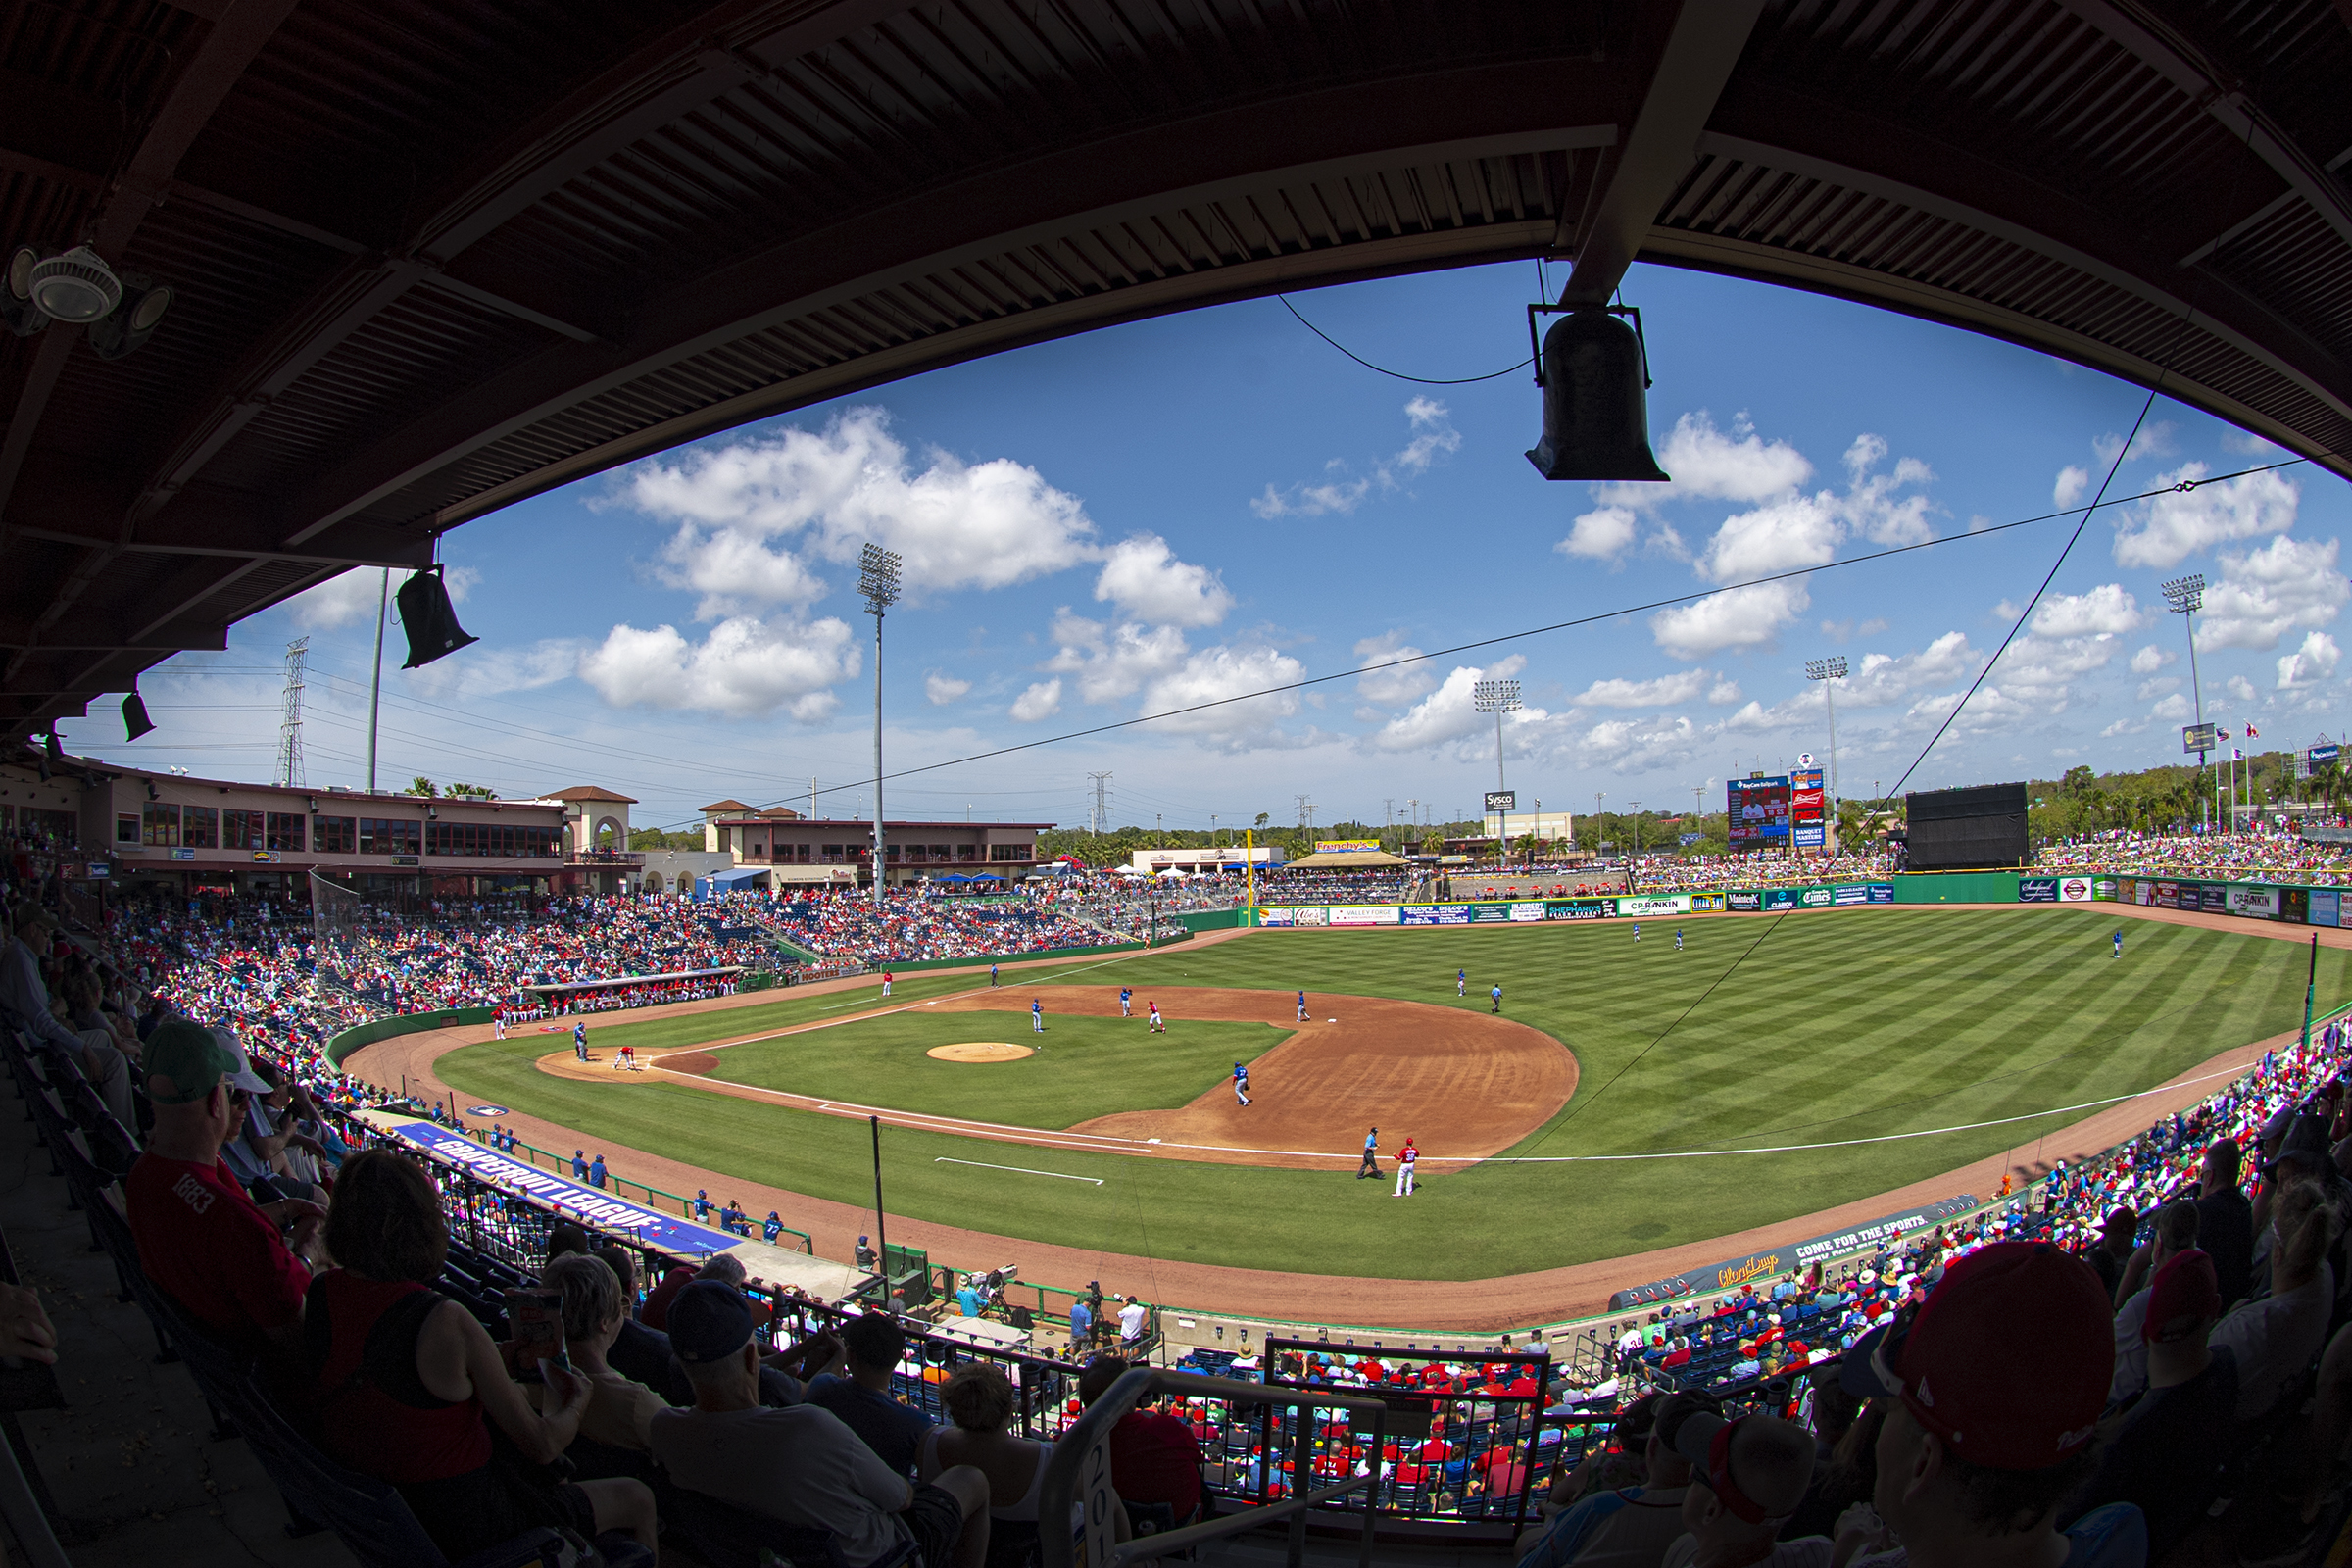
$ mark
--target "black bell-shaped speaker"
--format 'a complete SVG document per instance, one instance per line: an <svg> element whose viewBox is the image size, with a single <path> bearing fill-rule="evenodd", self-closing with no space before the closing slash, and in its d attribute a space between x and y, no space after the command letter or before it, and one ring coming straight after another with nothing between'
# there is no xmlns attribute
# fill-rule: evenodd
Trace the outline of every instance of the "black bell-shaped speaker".
<svg viewBox="0 0 2352 1568"><path fill-rule="evenodd" d="M1543 423L1540 444L1525 455L1546 479L1586 481L1668 481L1670 477L1657 465L1647 437L1642 349L1634 330L1607 310L1579 309L1561 317L1545 333L1542 347Z"/></svg>
<svg viewBox="0 0 2352 1568"><path fill-rule="evenodd" d="M410 654L402 668L417 668L477 641L458 623L443 578L443 566L436 565L417 572L405 581L395 596Z"/></svg>
<svg viewBox="0 0 2352 1568"><path fill-rule="evenodd" d="M125 698L122 705L122 715L126 731L126 742L134 742L157 727L152 723L140 694L134 689Z"/></svg>

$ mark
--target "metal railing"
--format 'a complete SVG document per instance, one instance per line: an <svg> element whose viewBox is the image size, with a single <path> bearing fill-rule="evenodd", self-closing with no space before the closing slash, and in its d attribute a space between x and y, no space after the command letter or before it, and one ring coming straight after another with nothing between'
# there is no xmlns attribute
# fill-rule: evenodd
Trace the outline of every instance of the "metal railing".
<svg viewBox="0 0 2352 1568"><path fill-rule="evenodd" d="M1389 1408L1380 1398L1319 1391L1306 1391L1147 1368L1124 1372L1056 1443L1043 1477L1038 1518L1056 1526L1070 1518L1073 1502L1085 1504L1079 1536L1052 1526L1040 1530L1044 1568L1077 1568L1082 1544L1085 1568L1122 1568L1129 1562L1157 1558L1280 1520L1289 1520L1288 1563L1295 1568L1303 1562L1307 1510L1375 1485L1378 1469L1292 1495L1280 1502L1242 1510L1167 1532L1117 1544L1113 1511L1125 1507L1112 1487L1110 1447L1111 1429L1145 1397L1161 1394L1253 1405L1281 1406L1294 1411L1293 1475L1301 1479L1312 1474L1315 1412L1329 1409L1371 1418L1374 1452L1385 1446ZM1370 1568L1377 1509L1365 1508L1360 1536L1359 1568Z"/></svg>

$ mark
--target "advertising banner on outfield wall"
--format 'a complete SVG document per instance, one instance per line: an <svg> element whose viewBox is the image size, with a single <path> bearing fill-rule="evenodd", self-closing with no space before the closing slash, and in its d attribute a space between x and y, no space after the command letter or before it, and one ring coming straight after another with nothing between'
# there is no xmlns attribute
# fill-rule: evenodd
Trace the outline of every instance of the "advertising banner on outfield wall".
<svg viewBox="0 0 2352 1568"><path fill-rule="evenodd" d="M2336 927L2340 925L2340 892L2335 889L2313 888L2308 891L2307 923L2316 926Z"/></svg>
<svg viewBox="0 0 2352 1568"><path fill-rule="evenodd" d="M1511 906L1503 903L1482 903L1469 905L1470 918L1475 923L1507 922L1511 917Z"/></svg>
<svg viewBox="0 0 2352 1568"><path fill-rule="evenodd" d="M1685 895L1651 895L1619 898L1615 902L1618 915L1628 917L1661 917L1690 912L1691 906L1690 896Z"/></svg>
<svg viewBox="0 0 2352 1568"><path fill-rule="evenodd" d="M1896 900L1896 893L1894 885L1889 883L1872 883L1868 885L1868 903L1892 905Z"/></svg>
<svg viewBox="0 0 2352 1568"><path fill-rule="evenodd" d="M1721 893L1699 893L1689 896L1690 911L1695 912L1721 912L1727 908L1728 895ZM1891 884L1887 890L1891 900Z"/></svg>
<svg viewBox="0 0 2352 1568"><path fill-rule="evenodd" d="M1545 918L1545 906L1542 901L1513 902L1509 907L1509 919L1516 922L1543 922Z"/></svg>
<svg viewBox="0 0 2352 1568"><path fill-rule="evenodd" d="M2082 876L2063 876L2059 878L2058 895L2060 902L2090 902L2093 897L2093 885L2090 878Z"/></svg>
<svg viewBox="0 0 2352 1568"><path fill-rule="evenodd" d="M1608 901L1553 901L1544 905L1544 918L1549 921L1605 919L1612 913Z"/></svg>
<svg viewBox="0 0 2352 1568"><path fill-rule="evenodd" d="M1733 912L1753 912L1763 907L1762 901L1763 896L1761 890L1731 890L1726 895L1726 907Z"/></svg>
<svg viewBox="0 0 2352 1568"><path fill-rule="evenodd" d="M1471 906L1463 903L1439 905L1403 906L1400 911L1400 923L1406 925L1461 925L1471 923Z"/></svg>
<svg viewBox="0 0 2352 1568"><path fill-rule="evenodd" d="M2050 877L2019 877L2017 899L2022 903L2042 903L2059 902L2059 879Z"/></svg>
<svg viewBox="0 0 2352 1568"><path fill-rule="evenodd" d="M2277 890L2279 903L2278 918L2282 921L2303 924L2309 923L2309 890L2301 887L2285 887Z"/></svg>
<svg viewBox="0 0 2352 1568"><path fill-rule="evenodd" d="M2113 902L2121 899L2129 903L2129 895L2120 892L2121 884L2118 879L2110 877L2091 877L2092 896L2095 900Z"/></svg>
<svg viewBox="0 0 2352 1568"><path fill-rule="evenodd" d="M1617 1291L1609 1298L1608 1310L1620 1311L1694 1294L1729 1289L1750 1280L1766 1279L1810 1265L1814 1261L1874 1247L1888 1247L1909 1232L1939 1223L1973 1209L1979 1200L1965 1195L1904 1211L1863 1226L1812 1238L1788 1247L1754 1252L1709 1267Z"/></svg>
<svg viewBox="0 0 2352 1568"><path fill-rule="evenodd" d="M2277 919L2279 912L2278 893L2274 888L2245 885L2229 885L2224 890L2226 911L2231 914L2250 918Z"/></svg>
<svg viewBox="0 0 2352 1568"><path fill-rule="evenodd" d="M1400 923L1399 906L1348 906L1332 907L1329 911L1329 923L1334 926L1363 926L1396 925Z"/></svg>
<svg viewBox="0 0 2352 1568"><path fill-rule="evenodd" d="M1847 906L1864 905L1869 902L1870 887L1866 884L1838 885L1831 890L1833 906Z"/></svg>

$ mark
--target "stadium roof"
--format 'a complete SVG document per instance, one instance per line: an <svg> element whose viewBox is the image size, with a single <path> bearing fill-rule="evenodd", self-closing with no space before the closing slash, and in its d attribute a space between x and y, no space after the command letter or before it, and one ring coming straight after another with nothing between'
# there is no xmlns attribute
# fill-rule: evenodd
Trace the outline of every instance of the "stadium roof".
<svg viewBox="0 0 2352 1568"><path fill-rule="evenodd" d="M77 242L179 291L160 332L127 359L99 360L69 325L0 342L0 734L34 731L179 649L223 647L226 625L352 565L424 564L438 533L516 500L688 439L931 368L1128 318L1345 280L1540 255L1575 258L1567 299L1604 300L1636 257L1847 296L2024 343L2143 382L2352 474L2352 32L2338 0L2154 10L2146 0L1635 0L1608 8L1482 0L1260 1L969 0L951 6L866 0L46 0L0 19L0 239L57 249Z"/></svg>
<svg viewBox="0 0 2352 1568"><path fill-rule="evenodd" d="M1399 857L1379 851L1335 851L1314 853L1289 863L1288 869L1393 867L1407 866L1411 862Z"/></svg>
<svg viewBox="0 0 2352 1568"><path fill-rule="evenodd" d="M600 802L621 804L639 804L636 799L611 791L601 786L583 785L546 793L545 799L570 802Z"/></svg>

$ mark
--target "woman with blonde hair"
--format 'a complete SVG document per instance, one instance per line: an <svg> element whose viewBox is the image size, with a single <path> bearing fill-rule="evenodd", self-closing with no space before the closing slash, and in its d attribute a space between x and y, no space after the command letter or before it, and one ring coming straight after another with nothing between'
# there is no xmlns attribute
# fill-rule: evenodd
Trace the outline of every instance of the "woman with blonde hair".
<svg viewBox="0 0 2352 1568"><path fill-rule="evenodd" d="M1016 1411L1016 1393L1005 1373L994 1363L975 1361L956 1366L940 1386L940 1397L952 1424L931 1427L922 1440L918 1466L921 1479L933 1482L944 1469L966 1465L978 1468L988 1480L991 1520L987 1568L1033 1568L1040 1560L1038 1510L1043 1475L1054 1445L1022 1437L1010 1430ZM1116 1540L1130 1539L1124 1509L1112 1511Z"/></svg>

